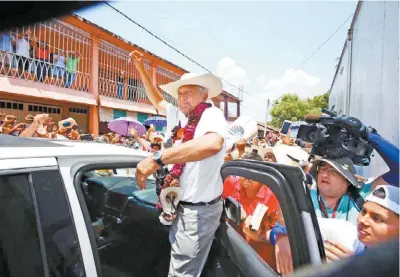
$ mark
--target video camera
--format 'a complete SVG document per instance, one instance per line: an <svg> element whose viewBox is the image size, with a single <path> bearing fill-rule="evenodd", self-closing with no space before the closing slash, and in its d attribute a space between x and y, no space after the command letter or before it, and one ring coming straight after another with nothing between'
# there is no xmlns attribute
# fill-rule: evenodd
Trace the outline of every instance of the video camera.
<svg viewBox="0 0 400 277"><path fill-rule="evenodd" d="M298 132L296 142L300 145L307 143L312 143L311 155L316 155L328 158L334 158L347 157L351 158L354 164L361 166L368 166L370 162L370 158L373 148L361 136L361 130L366 127L356 118L343 115L339 116L335 111L324 109L320 110L324 113L321 115L315 115L311 114L306 116L305 120L309 125L301 125Z"/></svg>

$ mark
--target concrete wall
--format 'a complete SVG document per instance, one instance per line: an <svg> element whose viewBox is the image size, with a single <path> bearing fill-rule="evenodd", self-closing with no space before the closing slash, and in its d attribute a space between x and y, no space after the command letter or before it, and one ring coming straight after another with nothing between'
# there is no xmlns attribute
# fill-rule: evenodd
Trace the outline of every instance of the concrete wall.
<svg viewBox="0 0 400 277"><path fill-rule="evenodd" d="M329 107L337 104L337 110L343 109L344 113L359 118L367 125L374 126L381 135L399 147L399 1L388 1L376 2L370 1L359 3L352 25L351 39L346 41L338 69L331 88ZM367 177L377 176L387 171L387 167L379 156L375 154L369 167L359 169L360 173Z"/></svg>

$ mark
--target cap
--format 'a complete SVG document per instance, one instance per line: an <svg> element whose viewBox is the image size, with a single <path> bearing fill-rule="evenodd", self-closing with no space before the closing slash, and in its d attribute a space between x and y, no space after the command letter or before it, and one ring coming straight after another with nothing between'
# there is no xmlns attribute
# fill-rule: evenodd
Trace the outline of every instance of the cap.
<svg viewBox="0 0 400 277"><path fill-rule="evenodd" d="M366 197L365 201L367 202L371 202L375 203L392 211L397 214L399 214L399 189L400 188L389 185L381 185L376 187L376 188L371 194Z"/></svg>
<svg viewBox="0 0 400 277"><path fill-rule="evenodd" d="M59 120L58 126L59 124L59 128L62 128L63 127L68 129L73 127L73 126L77 125L76 121L72 118L71 117L60 121Z"/></svg>
<svg viewBox="0 0 400 277"><path fill-rule="evenodd" d="M343 158L330 159L324 158L312 161L315 166L314 166L310 173L312 174L312 175L316 180L317 176L317 168L322 162L326 162L334 168L356 188L361 188L363 184L363 183L359 181L355 175L355 170L353 161L350 158L346 157L341 157Z"/></svg>

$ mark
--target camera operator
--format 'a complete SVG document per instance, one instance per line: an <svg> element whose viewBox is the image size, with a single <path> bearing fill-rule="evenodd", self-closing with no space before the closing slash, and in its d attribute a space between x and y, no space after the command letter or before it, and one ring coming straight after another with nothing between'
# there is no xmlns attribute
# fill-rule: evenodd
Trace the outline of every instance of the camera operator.
<svg viewBox="0 0 400 277"><path fill-rule="evenodd" d="M362 207L364 203L364 199L379 185L387 184L399 187L399 149L380 136L374 128L362 126L359 130L352 130L355 134L363 138L377 151L387 164L390 170L383 175L375 179L372 183L364 184L358 181L355 175L354 163L350 158L346 157L331 159L325 158L313 161L312 175L316 180L317 185L315 189L310 189L311 200L318 217L343 219L357 225L357 219ZM269 240L272 245L275 245L276 260L279 265L279 273L286 274L292 271L293 267L290 247L286 227L278 223L271 230L269 234Z"/></svg>

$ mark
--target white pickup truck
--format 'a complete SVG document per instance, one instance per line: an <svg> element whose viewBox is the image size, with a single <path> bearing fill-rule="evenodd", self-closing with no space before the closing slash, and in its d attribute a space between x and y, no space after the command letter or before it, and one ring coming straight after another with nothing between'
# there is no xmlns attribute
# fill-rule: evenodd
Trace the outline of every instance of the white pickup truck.
<svg viewBox="0 0 400 277"><path fill-rule="evenodd" d="M59 141L17 138L0 134L0 277L46 276L93 277L99 276L110 277L126 276L151 277L167 276L169 259L168 227L160 224L155 206L157 199L154 180L148 180L146 190L138 190L134 176L135 167L148 153L113 145L90 142ZM317 220L303 183L304 175L300 168L267 163L240 160L226 163L220 171L224 179L231 175L245 177L268 185L279 201L287 225L295 269L305 265L320 264L324 256ZM226 201L225 208L228 212L224 213L202 276L278 276L271 266L262 259L237 230L237 206ZM111 173L103 174L101 169L109 169Z"/></svg>

